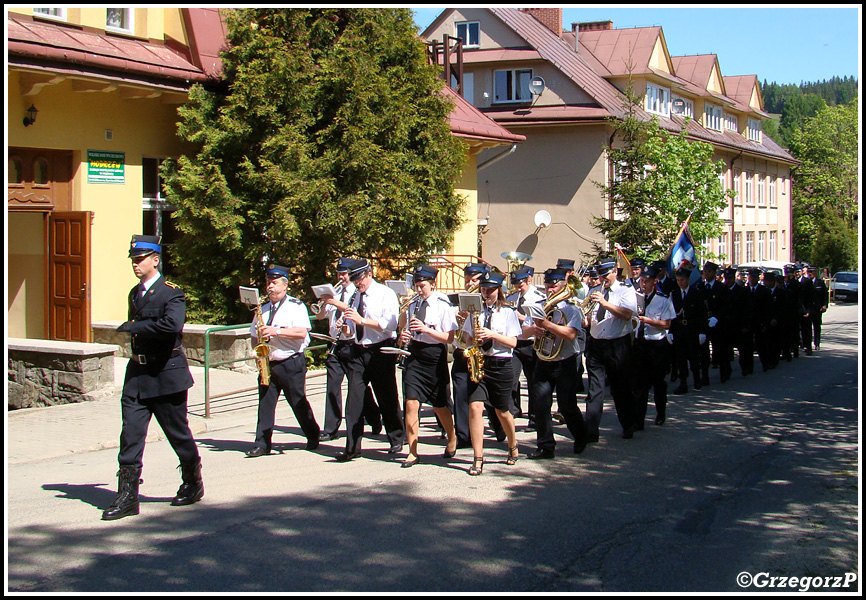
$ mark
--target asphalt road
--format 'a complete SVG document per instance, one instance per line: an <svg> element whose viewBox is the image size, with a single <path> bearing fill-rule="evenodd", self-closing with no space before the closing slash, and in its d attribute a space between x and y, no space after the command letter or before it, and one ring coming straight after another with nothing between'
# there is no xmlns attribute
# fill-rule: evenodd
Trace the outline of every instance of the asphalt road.
<svg viewBox="0 0 866 600"><path fill-rule="evenodd" d="M838 304L827 313L821 352L743 379L738 372L723 386L712 371L713 385L699 393L671 397L665 426L650 425L631 440L621 440L611 404L605 407L601 441L576 458L569 440L561 436L556 460L505 465L505 444L486 442L487 463L482 477L467 476L473 452L462 449L451 462L439 457L444 447L427 412L422 423L422 464L405 470L388 454L385 437L364 440L364 458L343 464L333 461L344 440L323 444L317 452L306 452L287 404L278 408L277 454L246 460L255 424L199 436L206 493L203 501L188 508L168 505L179 484L176 458L165 441L147 446L140 516L102 523L99 516L115 495L116 450L93 451L58 459L7 465L7 587L12 592L251 592L656 592L794 592L806 588L840 592L859 591L859 306ZM533 447L534 433L519 432L522 454ZM771 577L798 577L794 589Z"/></svg>

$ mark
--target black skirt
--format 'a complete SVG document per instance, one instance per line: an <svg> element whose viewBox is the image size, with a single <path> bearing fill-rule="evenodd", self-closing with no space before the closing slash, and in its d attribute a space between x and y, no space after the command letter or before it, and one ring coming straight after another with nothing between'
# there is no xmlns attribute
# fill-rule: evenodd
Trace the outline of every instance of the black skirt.
<svg viewBox="0 0 866 600"><path fill-rule="evenodd" d="M484 359L482 380L476 384L470 380L469 387L470 402L484 402L496 409L502 411L508 411L510 407L513 377L512 357L492 357L486 356Z"/></svg>
<svg viewBox="0 0 866 600"><path fill-rule="evenodd" d="M404 399L416 399L422 402L431 404L434 408L440 408L448 406L450 388L447 358L447 348L445 344L426 344L421 342L411 341L409 347L410 355L406 360L402 378Z"/></svg>

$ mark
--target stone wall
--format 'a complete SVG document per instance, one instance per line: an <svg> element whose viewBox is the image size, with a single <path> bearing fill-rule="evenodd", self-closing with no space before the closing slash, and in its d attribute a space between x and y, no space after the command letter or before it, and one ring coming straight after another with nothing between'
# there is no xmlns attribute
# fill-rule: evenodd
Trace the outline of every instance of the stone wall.
<svg viewBox="0 0 866 600"><path fill-rule="evenodd" d="M243 359L253 356L248 325L242 328L224 331L215 331L210 334L210 363L224 363L214 367L252 373L255 369L253 361L225 363ZM215 326L198 324L185 324L183 331L183 345L186 357L191 365L204 366L205 331ZM118 355L127 358L131 356L130 337L129 333L119 333L115 330L121 325L122 321L106 321L92 323L94 342L117 345L120 349Z"/></svg>
<svg viewBox="0 0 866 600"><path fill-rule="evenodd" d="M114 391L114 357L118 346L107 344L90 344L58 341L8 338L8 409L28 408L80 402L95 399L103 392Z"/></svg>

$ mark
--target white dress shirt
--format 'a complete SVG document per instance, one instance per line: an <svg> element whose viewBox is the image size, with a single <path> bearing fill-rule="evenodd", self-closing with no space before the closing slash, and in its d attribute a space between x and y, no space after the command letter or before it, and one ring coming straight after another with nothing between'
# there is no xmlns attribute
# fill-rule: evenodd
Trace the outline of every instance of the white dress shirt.
<svg viewBox="0 0 866 600"><path fill-rule="evenodd" d="M458 326L454 309L446 295L435 290L426 301L427 305L423 321L425 325L439 332L448 332L456 330ZM428 344L437 344L444 343L425 333L413 333L412 340ZM409 305L406 327L416 313L423 299L419 298Z"/></svg>
<svg viewBox="0 0 866 600"><path fill-rule="evenodd" d="M632 312L628 319L621 319L613 315L610 311L607 311L600 323L597 318L601 305L597 305L591 315L590 328L590 335L596 339L616 339L632 333L631 315L637 314L637 300L634 288L622 285L619 281L615 281L610 285L608 301L615 306L625 308ZM598 291L604 292L603 286Z"/></svg>
<svg viewBox="0 0 866 600"><path fill-rule="evenodd" d="M265 303L262 308L263 323L274 327L291 328L296 327L305 328L308 333L311 329L308 307L297 299L288 295L274 307L270 301ZM310 342L310 338L308 334L303 338L292 339L274 336L266 343L273 348L270 356L270 360L283 360L303 352ZM251 336L257 339L256 322L255 316L250 329ZM274 311L273 318L271 318L271 311ZM261 343L259 340L254 343Z"/></svg>
<svg viewBox="0 0 866 600"><path fill-rule="evenodd" d="M399 314L399 301L395 292L388 287L372 279L364 296L364 310L361 316L366 320L372 319L377 321L382 330L367 326L363 326L363 336L355 342L367 347L390 339L395 339ZM358 291L351 306L357 310L362 298L362 293ZM350 330L354 333L357 325L351 322Z"/></svg>

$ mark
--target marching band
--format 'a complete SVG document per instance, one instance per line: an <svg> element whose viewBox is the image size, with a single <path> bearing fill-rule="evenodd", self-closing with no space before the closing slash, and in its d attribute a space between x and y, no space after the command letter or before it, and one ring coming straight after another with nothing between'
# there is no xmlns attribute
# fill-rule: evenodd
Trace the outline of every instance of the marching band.
<svg viewBox="0 0 866 600"><path fill-rule="evenodd" d="M446 442L441 457L451 460L462 447L474 450L469 475L484 473L484 410L497 441L506 443L508 466L518 461L515 418L528 417L526 429L536 431L536 448L525 455L532 460L555 458L554 420L565 424L576 455L598 439L603 405L608 388L625 440L644 429L652 389L657 427L667 422L667 382L680 382L672 394L688 394L690 374L694 390L710 385L710 368L718 368L720 384L731 378L735 348L743 377L753 374L755 350L764 371L797 357L802 346L808 355L820 345L820 315L828 308L829 294L807 266L790 266L783 277L750 269L747 282L738 281L736 269L705 262L700 280L693 284L691 270L680 268L669 278L664 261L632 261L626 274L612 257L574 272L574 260L560 259L555 268L545 270L543 292L532 285L533 269L517 262L508 275L479 262L464 267L464 293L448 296L436 290L437 268L419 264L411 272L411 290L402 298L390 287L375 280L368 260L340 258L336 266L339 281L312 306L313 318L328 320L329 335L312 334L330 342L325 364L328 379L324 427L320 431L306 398L304 349L309 344L311 325L303 303L287 294L288 269L272 265L268 269L267 301L250 326L259 364L261 347L271 349L260 369L259 414L255 444L246 456L255 457L270 453L276 401L285 393L306 437L308 450L339 437L343 413L341 383L349 379L345 410L345 450L336 455L338 463L360 458L365 418L375 436L384 426L391 455L403 454L401 467L412 467L423 459L418 444L421 406L430 403ZM587 377L585 413L578 404L585 370ZM522 411L520 385L526 381L528 404ZM402 375L402 405L396 379L398 360ZM448 371L448 346L453 348L452 367ZM504 290L508 276L512 287L507 297ZM552 412L555 395L558 411Z"/></svg>

